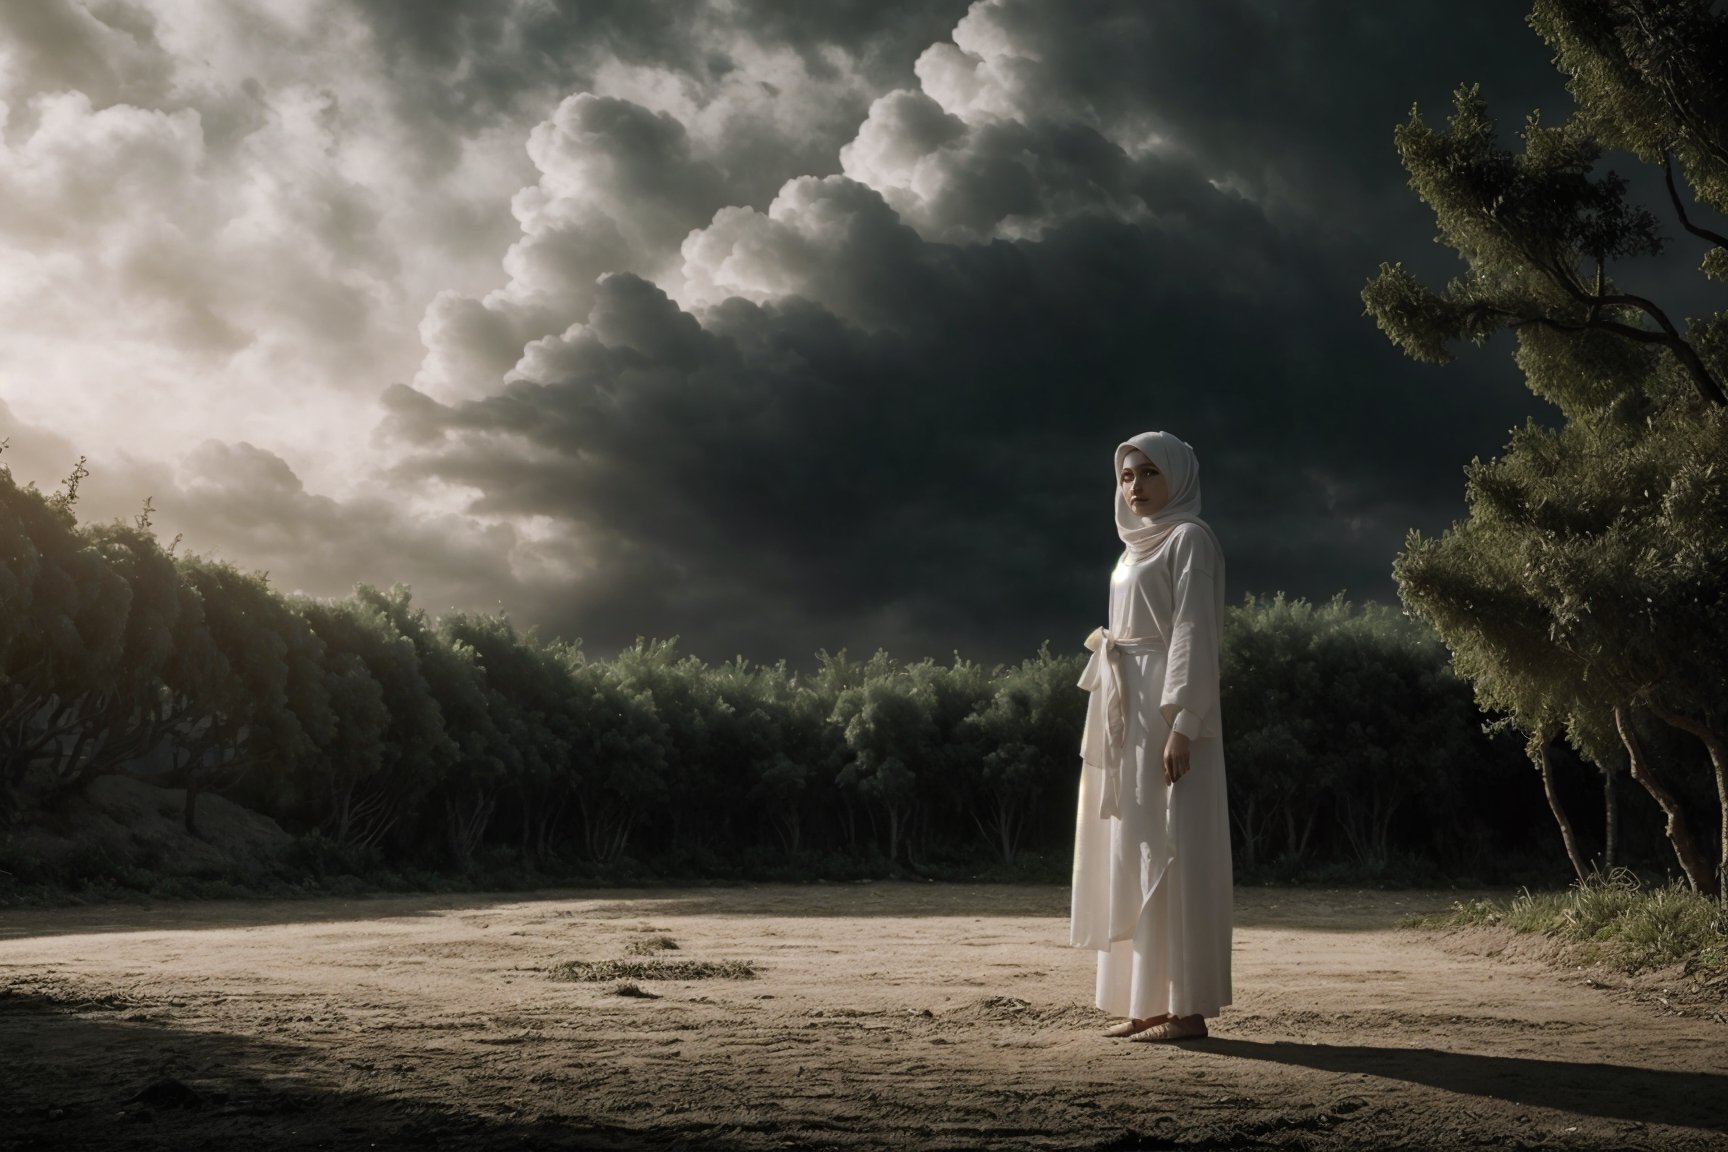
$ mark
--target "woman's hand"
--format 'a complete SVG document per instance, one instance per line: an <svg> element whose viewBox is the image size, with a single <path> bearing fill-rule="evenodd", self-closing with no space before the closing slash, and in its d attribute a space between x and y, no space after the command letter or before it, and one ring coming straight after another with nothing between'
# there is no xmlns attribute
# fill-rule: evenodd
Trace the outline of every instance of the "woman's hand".
<svg viewBox="0 0 1728 1152"><path fill-rule="evenodd" d="M1184 776L1190 768L1190 741L1188 736L1172 729L1169 734L1163 753L1163 774L1166 785L1172 785Z"/></svg>

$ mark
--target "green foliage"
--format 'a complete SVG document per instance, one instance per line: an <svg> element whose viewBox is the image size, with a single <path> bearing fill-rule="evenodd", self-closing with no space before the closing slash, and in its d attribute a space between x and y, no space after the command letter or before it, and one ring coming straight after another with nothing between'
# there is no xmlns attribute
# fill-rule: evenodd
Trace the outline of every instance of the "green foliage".
<svg viewBox="0 0 1728 1152"><path fill-rule="evenodd" d="M1387 264L1363 292L1368 311L1394 342L1415 358L1443 364L1453 359L1448 345L1463 339L1480 345L1501 328L1611 333L1644 341L1638 322L1644 311L1634 298L1613 292L1606 273L1608 262L1662 251L1656 217L1625 202L1625 181L1613 173L1591 175L1603 149L1576 122L1549 129L1533 113L1521 133L1522 153L1500 147L1486 101L1476 87L1459 88L1447 132L1432 130L1416 112L1394 133L1397 147L1417 194L1435 211L1442 241L1457 252L1469 269L1438 295L1428 291L1400 264Z"/></svg>
<svg viewBox="0 0 1728 1152"><path fill-rule="evenodd" d="M998 848L1003 866L1013 866L1033 817L1050 792L1049 782L1074 759L1076 735L1084 722L1085 698L1073 690L1085 662L1077 655L1055 658L1046 643L1035 657L1000 673L989 695L979 699L960 727L962 757L957 765L962 801L982 834Z"/></svg>
<svg viewBox="0 0 1728 1152"><path fill-rule="evenodd" d="M1646 163L1659 164L1673 156L1700 200L1720 212L1728 213L1728 15L1709 0L1537 0L1528 21L1555 53L1555 60L1578 107L1577 119L1602 145L1631 152Z"/></svg>
<svg viewBox="0 0 1728 1152"><path fill-rule="evenodd" d="M323 890L461 882L523 888L552 879L643 883L667 872L708 877L855 880L912 873L930 877L1059 880L1067 874L1085 696L1076 686L1084 653L1049 650L1010 666L820 653L810 671L736 661L710 666L666 640L643 640L608 660L589 659L577 645L520 634L504 615L425 615L405 588L362 587L340 601L281 596L262 575L158 546L143 514L133 524L79 525L75 516L78 470L58 497L16 487L0 468L0 598L13 609L0 626L0 796L19 825L49 819L55 802L109 771L185 789L185 829L198 836L197 796L217 792L276 819L296 837L271 884L307 882ZM1253 811L1241 848L1288 864L1388 877L1410 874L1414 853L1439 853L1466 815L1451 803L1462 762L1481 758L1474 723L1428 634L1388 610L1275 599L1228 611L1225 718L1234 796ZM1675 508L1715 508L1714 475L1701 463L1674 492ZM138 892L171 882L140 866L91 857L93 875L119 874ZM77 868L28 883L89 883Z"/></svg>
<svg viewBox="0 0 1728 1152"><path fill-rule="evenodd" d="M888 859L897 860L912 812L919 800L917 765L933 756L938 730L933 717L934 696L927 681L922 682L878 652L863 682L840 693L831 720L841 731L850 755L836 781L883 811L888 823Z"/></svg>
<svg viewBox="0 0 1728 1152"><path fill-rule="evenodd" d="M1728 457L1728 312L1680 322L1654 300L1616 285L1610 265L1665 249L1655 214L1627 203L1625 180L1596 170L1606 149L1620 148L1664 169L1669 215L1681 230L1710 245L1705 274L1721 276L1728 237L1698 221L1681 190L1674 166L1706 206L1728 208L1728 18L1706 0L1537 0L1529 23L1549 44L1579 106L1575 117L1551 129L1530 115L1517 152L1502 148L1480 91L1460 88L1447 130L1433 130L1415 113L1394 135L1412 187L1434 212L1441 242L1456 251L1466 270L1440 293L1429 292L1399 265L1386 265L1362 293L1368 312L1396 344L1416 358L1444 363L1459 339L1480 343L1502 328L1516 333L1516 359L1531 390L1560 409L1562 426L1517 429L1499 459L1472 462L1465 475L1469 517L1434 540L1412 533L1394 568L1403 602L1436 628L1482 707L1525 735L1576 874L1587 868L1548 764L1549 747L1561 736L1607 775L1626 769L1660 807L1675 854L1694 888L1728 898L1728 721L1720 707L1728 688L1727 633L1728 495L1721 462ZM1649 725L1658 722L1695 737L1701 747L1681 768L1713 775L1718 807L1715 866L1692 826L1684 786L1666 782L1643 751Z"/></svg>
<svg viewBox="0 0 1728 1152"><path fill-rule="evenodd" d="M1249 600L1226 615L1222 709L1230 724L1229 775L1239 846L1249 869L1275 854L1299 863L1315 848L1315 831L1326 811L1356 863L1370 874L1388 868L1397 848L1396 821L1417 806L1436 817L1454 805L1462 766L1477 754L1476 717L1467 688L1450 674L1445 651L1426 627L1382 604L1352 605L1339 596L1323 606L1279 596Z"/></svg>
<svg viewBox="0 0 1728 1152"><path fill-rule="evenodd" d="M1545 935L1572 946L1576 959L1602 961L1629 972L1680 964L1690 973L1709 979L1728 973L1728 922L1717 903L1679 883L1644 888L1633 873L1619 868L1606 873L1593 872L1563 892L1525 890L1508 902L1477 900L1455 904L1449 913L1410 922L1415 927L1506 926L1517 931Z"/></svg>
<svg viewBox="0 0 1728 1152"><path fill-rule="evenodd" d="M585 847L588 857L604 865L621 857L631 832L648 814L649 806L666 802L675 787L695 802L706 798L699 776L713 715L702 706L713 703L700 679L700 662L676 659L672 642L640 642L610 666L584 661L567 665L574 688L565 710ZM693 809L681 807L681 816Z"/></svg>
<svg viewBox="0 0 1728 1152"><path fill-rule="evenodd" d="M414 605L407 589L364 587L336 602L279 595L265 578L198 555L174 557L157 546L145 524L78 526L70 502L7 486L0 473L0 530L11 531L1 589L20 608L0 646L0 691L18 724L4 798L27 819L51 796L45 781L71 789L108 770L186 789L186 830L197 835L196 797L219 791L274 817L297 834L282 869L320 887L431 882L435 868L514 888L544 876L646 880L658 869L710 876L857 879L913 871L928 876L1054 879L1066 875L1085 696L1076 686L1084 654L1040 652L1014 666L821 654L809 673L739 660L711 667L666 640L642 640L608 661L589 660L578 646L519 634L506 617L454 613L434 621ZM1280 597L1230 610L1227 686L1233 789L1256 813L1297 813L1303 829L1298 855L1386 874L1399 819L1418 797L1439 812L1471 724L1450 705L1457 687L1436 672L1434 640L1392 613L1335 603L1318 609ZM1689 500L1713 500L1707 477L1689 487Z"/></svg>

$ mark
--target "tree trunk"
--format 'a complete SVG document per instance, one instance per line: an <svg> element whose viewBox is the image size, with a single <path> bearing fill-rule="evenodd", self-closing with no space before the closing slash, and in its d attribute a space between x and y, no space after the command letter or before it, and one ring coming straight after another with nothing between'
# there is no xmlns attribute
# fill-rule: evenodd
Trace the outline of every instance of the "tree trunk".
<svg viewBox="0 0 1728 1152"><path fill-rule="evenodd" d="M1295 808L1292 804L1287 803L1284 808L1284 812L1286 828L1286 848L1287 854L1292 863L1299 862L1304 854L1302 847L1302 840L1297 832Z"/></svg>
<svg viewBox="0 0 1728 1152"><path fill-rule="evenodd" d="M447 846L453 862L458 868L465 869L470 865L471 857L467 850L467 843L463 828L464 823L458 805L453 797L446 796L444 802L446 821Z"/></svg>
<svg viewBox="0 0 1728 1152"><path fill-rule="evenodd" d="M1617 855L1618 825L1618 808L1615 784L1615 777L1612 771L1604 770L1604 818L1605 834L1603 858L1603 871L1609 873L1615 866Z"/></svg>
<svg viewBox="0 0 1728 1152"><path fill-rule="evenodd" d="M473 803L464 807L453 794L445 797L447 841L452 857L458 867L465 869L472 864L496 806L495 794L477 789Z"/></svg>
<svg viewBox="0 0 1728 1152"><path fill-rule="evenodd" d="M352 806L353 784L344 787L336 799L335 812L335 840L339 843L347 843L349 834L350 820Z"/></svg>
<svg viewBox="0 0 1728 1152"><path fill-rule="evenodd" d="M1390 857L1390 827L1399 805L1398 799L1385 797L1379 784L1375 782L1362 789L1341 793L1338 799L1339 823L1359 863L1368 869L1383 869Z"/></svg>
<svg viewBox="0 0 1728 1152"><path fill-rule="evenodd" d="M1400 804L1394 800L1386 805L1376 829L1376 850L1379 860L1383 863L1389 863L1391 852L1391 829Z"/></svg>
<svg viewBox="0 0 1728 1152"><path fill-rule="evenodd" d="M788 860L795 858L801 842L801 823L800 812L794 803L782 809L778 817L771 817L769 822L776 832Z"/></svg>
<svg viewBox="0 0 1728 1152"><path fill-rule="evenodd" d="M1712 764L1719 801L1719 860L1716 875L1716 894L1728 905L1728 747L1721 735L1706 723L1683 713L1673 712L1653 702L1649 705L1653 713L1665 722L1697 737L1706 747Z"/></svg>
<svg viewBox="0 0 1728 1152"><path fill-rule="evenodd" d="M351 801L346 812L347 843L364 850L379 845L394 828L400 819L403 806L400 799L391 797L384 787L380 787L355 801Z"/></svg>
<svg viewBox="0 0 1728 1152"><path fill-rule="evenodd" d="M531 801L526 788L518 788L518 798L521 809L521 816L519 844L519 853L523 863L530 866L536 863L534 856L534 805Z"/></svg>
<svg viewBox="0 0 1728 1152"><path fill-rule="evenodd" d="M633 815L626 805L619 803L609 803L603 800L578 803L582 820L584 845L590 858L598 864L608 864L622 854L633 820Z"/></svg>
<svg viewBox="0 0 1728 1152"><path fill-rule="evenodd" d="M541 825L541 839L539 850L543 858L550 858L557 842L563 816L571 803L571 793L568 788L561 788L558 801Z"/></svg>
<svg viewBox="0 0 1728 1152"><path fill-rule="evenodd" d="M569 791L564 789L555 804L550 794L543 792L537 795L523 787L519 792L522 809L521 853L524 863L532 867L540 867L549 857L557 826L570 800Z"/></svg>
<svg viewBox="0 0 1728 1152"><path fill-rule="evenodd" d="M1529 754L1538 769L1549 806L1559 827L1567 854L1579 882L1583 883L1587 879L1588 870L1577 845L1573 827L1561 804L1555 789L1546 740L1533 743Z"/></svg>
<svg viewBox="0 0 1728 1152"><path fill-rule="evenodd" d="M1013 803L1005 798L1000 798L998 802L998 813L997 818L1002 859L1005 866L1013 866L1017 836L1016 829L1017 818Z"/></svg>
<svg viewBox="0 0 1728 1152"><path fill-rule="evenodd" d="M1666 831L1681 866L1694 890L1714 897L1720 894L1708 862L1698 848L1686 824L1684 812L1678 798L1657 779L1643 756L1642 749L1622 708L1616 707L1614 711L1616 726L1628 754L1632 777L1652 796L1666 816Z"/></svg>
<svg viewBox="0 0 1728 1152"><path fill-rule="evenodd" d="M183 824L186 832L193 837L199 836L196 824L196 803L199 792L194 779L189 778L186 783L183 811Z"/></svg>
<svg viewBox="0 0 1728 1152"><path fill-rule="evenodd" d="M1243 818L1241 822L1243 833L1243 856L1245 869L1252 871L1257 867L1256 839L1254 818L1257 798L1252 792L1248 797Z"/></svg>
<svg viewBox="0 0 1728 1152"><path fill-rule="evenodd" d="M1313 842L1313 831L1320 823L1320 805L1309 805L1307 818L1301 827L1301 831L1296 831L1296 810L1290 802L1284 805L1284 845L1292 864L1299 864L1308 858L1308 848Z"/></svg>

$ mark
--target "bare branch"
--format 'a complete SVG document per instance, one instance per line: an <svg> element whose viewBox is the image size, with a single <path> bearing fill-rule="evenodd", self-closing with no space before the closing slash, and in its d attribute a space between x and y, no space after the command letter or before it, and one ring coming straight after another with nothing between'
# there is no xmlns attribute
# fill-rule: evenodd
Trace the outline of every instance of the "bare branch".
<svg viewBox="0 0 1728 1152"><path fill-rule="evenodd" d="M1728 407L1728 395L1703 362L1696 350L1682 335L1667 314L1652 300L1635 294L1623 293L1596 295L1583 291L1566 276L1556 281L1580 303L1593 307L1599 305L1618 305L1636 308L1652 318L1662 330L1662 335L1653 340L1655 334L1613 321L1596 321L1592 326L1647 343L1657 343L1668 347L1681 362L1702 398L1712 405Z"/></svg>
<svg viewBox="0 0 1728 1152"><path fill-rule="evenodd" d="M1689 218L1678 191L1674 175L1671 157L1665 152L1663 158L1663 165L1666 186L1672 203L1682 226L1687 231L1720 247L1728 247L1728 236L1692 223Z"/></svg>

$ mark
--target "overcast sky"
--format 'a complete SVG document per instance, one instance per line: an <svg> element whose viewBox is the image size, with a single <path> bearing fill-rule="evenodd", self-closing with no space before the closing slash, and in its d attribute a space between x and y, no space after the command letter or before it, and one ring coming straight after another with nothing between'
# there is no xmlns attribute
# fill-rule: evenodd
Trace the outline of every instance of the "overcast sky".
<svg viewBox="0 0 1728 1152"><path fill-rule="evenodd" d="M1435 533L1463 512L1461 467L1540 410L1499 345L1443 370L1405 361L1362 314L1358 291L1382 260L1404 259L1437 282L1454 269L1394 155L1391 132L1415 103L1439 121L1458 82L1477 81L1508 129L1537 105L1558 121L1570 104L1517 0L1345 3L1338 0L733 0L0 0L0 430L13 473L50 487L86 454L85 517L129 515L150 495L164 536L270 573L278 588L337 596L357 582L410 582L427 608L496 608L604 654L636 635L678 635L701 656L805 659L818 647L1016 659L1045 640L1069 650L1102 618L1117 542L1109 509L1112 448L1134 432L1165 428L1196 446L1207 515L1225 545L1231 591L1394 598L1389 565L1409 528Z"/></svg>

